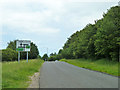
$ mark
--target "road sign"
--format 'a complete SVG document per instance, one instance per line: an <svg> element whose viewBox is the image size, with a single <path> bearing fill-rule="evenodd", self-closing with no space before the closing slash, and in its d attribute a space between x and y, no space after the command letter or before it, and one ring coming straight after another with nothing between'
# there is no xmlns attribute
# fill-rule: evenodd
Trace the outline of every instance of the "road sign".
<svg viewBox="0 0 120 90"><path fill-rule="evenodd" d="M16 43L16 51L18 51L18 62L20 62L20 52L27 52L27 63L28 61L28 53L30 50L30 45L31 41L27 40L17 40Z"/></svg>
<svg viewBox="0 0 120 90"><path fill-rule="evenodd" d="M26 52L30 51L30 45L31 41L25 40L17 40L16 43L16 51L18 51L23 52L21 51Z"/></svg>

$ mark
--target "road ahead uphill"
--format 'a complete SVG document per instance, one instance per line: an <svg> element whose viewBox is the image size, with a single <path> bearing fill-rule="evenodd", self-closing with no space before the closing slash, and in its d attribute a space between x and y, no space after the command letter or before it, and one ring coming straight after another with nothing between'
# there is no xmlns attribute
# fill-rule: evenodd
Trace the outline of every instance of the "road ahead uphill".
<svg viewBox="0 0 120 90"><path fill-rule="evenodd" d="M118 88L118 78L113 76L107 75L102 73L89 70L74 66L64 62L56 61L58 62L45 62L42 67L41 69L40 80L40 88Z"/></svg>

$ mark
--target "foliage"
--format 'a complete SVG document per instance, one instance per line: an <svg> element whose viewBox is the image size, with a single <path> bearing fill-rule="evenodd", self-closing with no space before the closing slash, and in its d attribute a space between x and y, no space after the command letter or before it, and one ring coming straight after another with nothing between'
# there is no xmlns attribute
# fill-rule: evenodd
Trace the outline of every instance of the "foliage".
<svg viewBox="0 0 120 90"><path fill-rule="evenodd" d="M39 52L37 47L32 41L31 46L31 50L29 54L29 58L32 59L38 58L37 57L39 54Z"/></svg>
<svg viewBox="0 0 120 90"><path fill-rule="evenodd" d="M119 44L118 46L117 42L119 41L117 41L120 37L120 12L119 14L120 10L120 7L114 7L110 9L107 14L104 15L104 19L103 19L101 24L97 31L96 36L95 34L96 39L95 42L96 52L97 50L96 54L100 54L105 56L104 57L114 60L117 60L118 61Z"/></svg>
<svg viewBox="0 0 120 90"><path fill-rule="evenodd" d="M2 61L13 61L17 60L17 52L16 51L9 48L5 49L3 49L2 52Z"/></svg>
<svg viewBox="0 0 120 90"><path fill-rule="evenodd" d="M2 50L0 50L0 90L2 89Z"/></svg>
<svg viewBox="0 0 120 90"><path fill-rule="evenodd" d="M42 58L42 59L46 61L47 59L48 61L48 55L46 54L44 54Z"/></svg>
<svg viewBox="0 0 120 90"><path fill-rule="evenodd" d="M89 69L96 71L98 71L112 75L116 76L120 76L120 72L118 75L118 62L108 61L110 60L104 59L100 59L96 61L94 60L88 59L84 59L80 58L82 59L67 59L69 60L63 59L59 61L63 61L76 66Z"/></svg>
<svg viewBox="0 0 120 90"><path fill-rule="evenodd" d="M56 56L50 56L48 60L49 61L53 61L57 60Z"/></svg>
<svg viewBox="0 0 120 90"><path fill-rule="evenodd" d="M2 88L27 88L29 84L30 83L26 83L31 80L30 79L28 76L32 76L35 72L39 72L39 70L41 66L44 61L39 59L40 60L36 59L38 60L29 60L28 64L27 62L26 64L26 60L19 61L21 62L19 64L17 61L11 62L3 62L2 65Z"/></svg>
<svg viewBox="0 0 120 90"><path fill-rule="evenodd" d="M70 36L67 41L64 45L63 49L60 49L58 55L56 55L56 57L59 56L61 60L62 58L71 59L86 58L90 58L96 60L102 58L106 58L113 61L118 61L118 57L120 42L120 8L119 6L115 6L108 10L109 11L105 14L104 12L103 18L99 20L95 21L95 24L89 24L83 29L79 31L78 31Z"/></svg>
<svg viewBox="0 0 120 90"><path fill-rule="evenodd" d="M49 59L48 57L48 61L54 61L59 59L58 55L55 53L51 53Z"/></svg>

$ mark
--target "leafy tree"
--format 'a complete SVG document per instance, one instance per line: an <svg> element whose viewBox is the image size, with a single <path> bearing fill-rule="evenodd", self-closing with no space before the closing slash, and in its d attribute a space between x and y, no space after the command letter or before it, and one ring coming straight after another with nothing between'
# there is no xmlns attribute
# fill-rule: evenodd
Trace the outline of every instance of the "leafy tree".
<svg viewBox="0 0 120 90"><path fill-rule="evenodd" d="M111 59L115 61L117 60L118 62L119 44L116 42L118 42L118 38L120 38L120 12L119 14L120 10L120 7L116 6L117 7L112 7L109 11L108 9L108 13L104 15L104 18L100 26L97 31L96 36L95 45L97 53L95 54L99 54L104 55L104 57Z"/></svg>
<svg viewBox="0 0 120 90"><path fill-rule="evenodd" d="M56 55L60 58L72 59L73 58L89 58L93 59L108 58L109 60L118 61L119 50L120 42L120 7L118 6L116 6L109 9L108 12L103 14L103 18L95 21L95 24L90 24L86 25L86 27L79 31L78 31L70 36L66 42L63 47L63 49L60 49L58 55Z"/></svg>
<svg viewBox="0 0 120 90"><path fill-rule="evenodd" d="M56 56L58 54L54 53L51 53L50 56Z"/></svg>
<svg viewBox="0 0 120 90"><path fill-rule="evenodd" d="M48 55L46 54L44 54L42 58L43 60L47 61L48 59Z"/></svg>
<svg viewBox="0 0 120 90"><path fill-rule="evenodd" d="M7 48L11 48L12 50L16 50L16 40L12 41L11 40L8 44Z"/></svg>
<svg viewBox="0 0 120 90"><path fill-rule="evenodd" d="M57 56L50 56L48 59L48 61L53 61L58 60Z"/></svg>
<svg viewBox="0 0 120 90"><path fill-rule="evenodd" d="M37 57L39 54L39 52L37 47L32 41L31 45L31 49L29 54L29 58L32 59L38 58Z"/></svg>
<svg viewBox="0 0 120 90"><path fill-rule="evenodd" d="M55 54L51 53L50 56L53 56Z"/></svg>
<svg viewBox="0 0 120 90"><path fill-rule="evenodd" d="M61 48L58 53L59 55L62 51L62 50Z"/></svg>
<svg viewBox="0 0 120 90"><path fill-rule="evenodd" d="M13 61L17 60L17 52L16 51L9 48L5 49L3 49L2 52L2 61Z"/></svg>

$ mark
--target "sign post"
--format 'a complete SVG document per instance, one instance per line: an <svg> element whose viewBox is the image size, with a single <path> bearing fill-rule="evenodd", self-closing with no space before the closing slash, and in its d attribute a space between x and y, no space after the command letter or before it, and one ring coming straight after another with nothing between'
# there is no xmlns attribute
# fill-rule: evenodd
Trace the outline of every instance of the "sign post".
<svg viewBox="0 0 120 90"><path fill-rule="evenodd" d="M16 43L16 51L18 51L18 62L20 62L20 52L27 52L27 63L28 61L28 53L30 50L30 45L31 41L27 40L17 40Z"/></svg>
<svg viewBox="0 0 120 90"><path fill-rule="evenodd" d="M18 61L20 64L20 52L18 50Z"/></svg>
<svg viewBox="0 0 120 90"><path fill-rule="evenodd" d="M27 53L27 64L28 62L28 51Z"/></svg>

